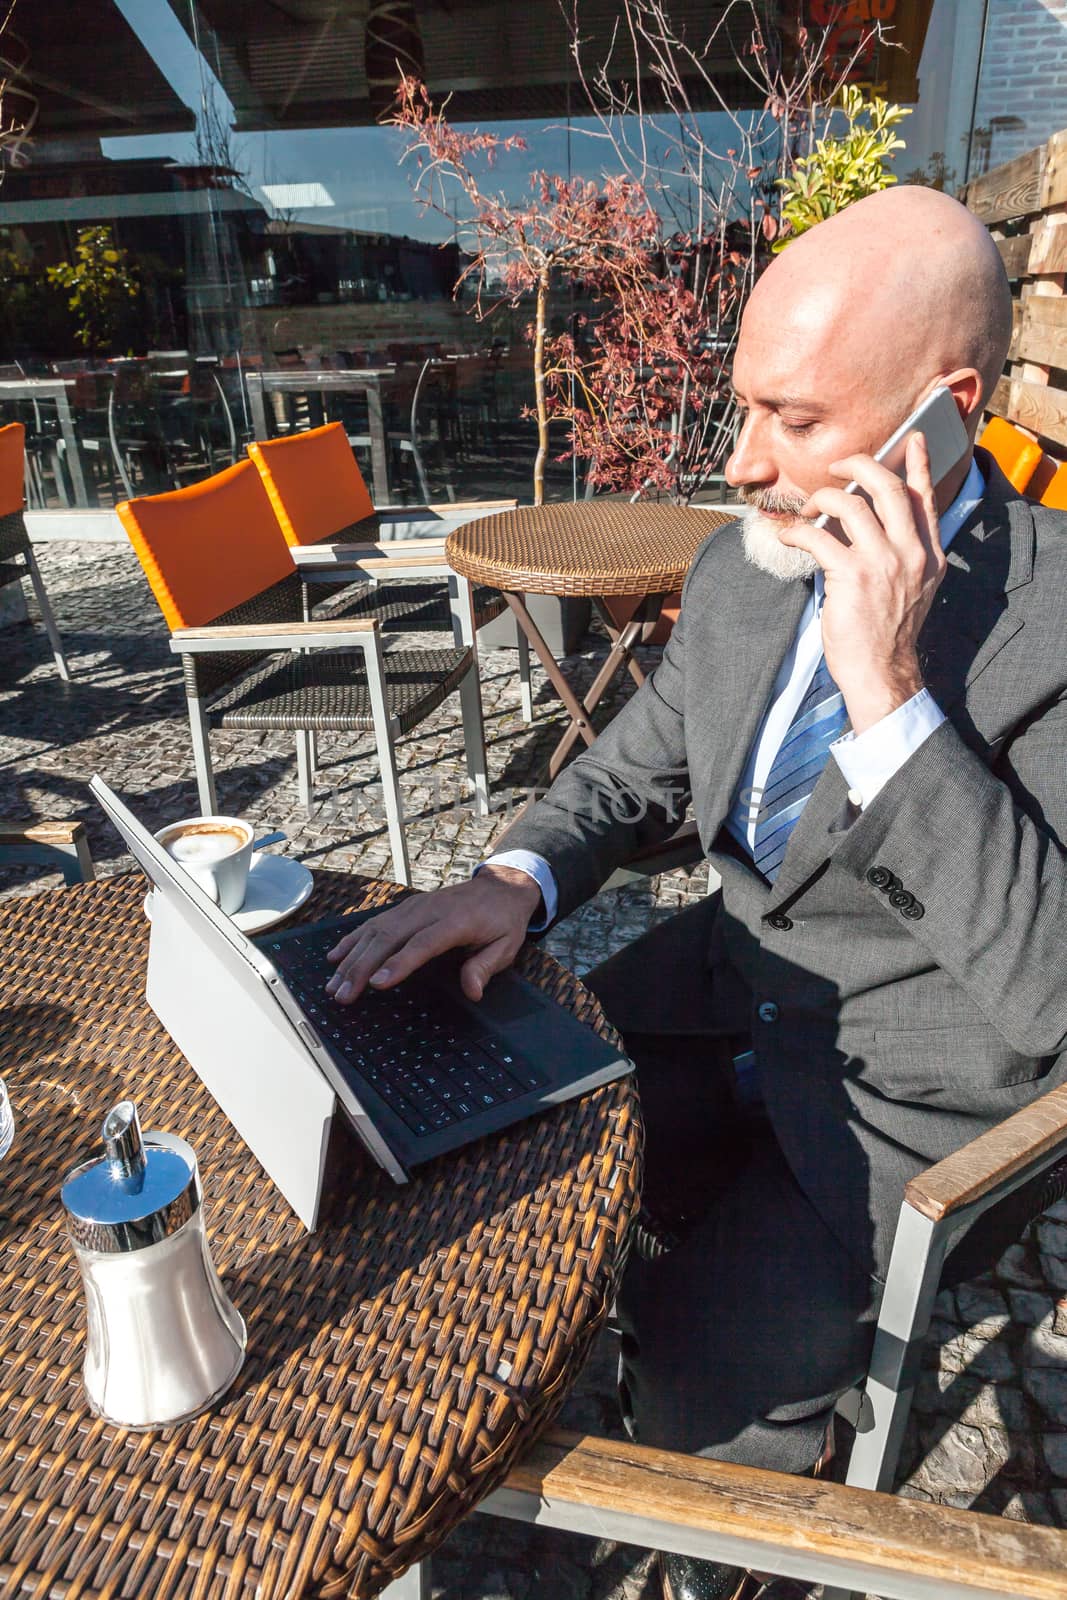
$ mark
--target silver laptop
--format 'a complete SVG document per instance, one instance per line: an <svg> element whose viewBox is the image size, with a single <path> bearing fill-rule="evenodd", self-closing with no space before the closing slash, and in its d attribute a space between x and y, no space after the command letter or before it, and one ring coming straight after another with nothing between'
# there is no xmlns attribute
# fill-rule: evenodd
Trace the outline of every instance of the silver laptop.
<svg viewBox="0 0 1067 1600"><path fill-rule="evenodd" d="M326 997L327 952L345 930L373 912L246 937L97 776L89 786L152 884L147 1000L171 1036L308 1228L316 1225L323 1202L330 1131L337 1106L373 1158L398 1182L405 1181L411 1168L633 1070L629 1060L516 973L494 977L478 1006L466 1000L458 986L459 955L439 958L392 990L370 993L346 1008Z"/></svg>

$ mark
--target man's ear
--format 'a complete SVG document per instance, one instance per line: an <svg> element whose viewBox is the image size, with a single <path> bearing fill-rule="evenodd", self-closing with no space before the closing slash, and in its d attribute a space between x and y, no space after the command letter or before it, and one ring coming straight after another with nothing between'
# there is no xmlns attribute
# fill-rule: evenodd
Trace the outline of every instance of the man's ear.
<svg viewBox="0 0 1067 1600"><path fill-rule="evenodd" d="M949 389L955 399L963 424L971 433L979 422L982 410L988 397L984 393L983 379L977 369L967 368L954 371L940 378L939 384Z"/></svg>

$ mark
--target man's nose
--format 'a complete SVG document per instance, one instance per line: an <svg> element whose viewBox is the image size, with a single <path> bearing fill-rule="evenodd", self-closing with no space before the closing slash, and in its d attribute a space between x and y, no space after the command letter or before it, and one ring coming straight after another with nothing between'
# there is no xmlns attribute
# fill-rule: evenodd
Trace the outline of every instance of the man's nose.
<svg viewBox="0 0 1067 1600"><path fill-rule="evenodd" d="M777 470L765 444L765 431L761 424L761 419L750 413L744 420L733 450L725 465L724 474L729 486L736 487L746 484L760 485L773 482L777 475Z"/></svg>

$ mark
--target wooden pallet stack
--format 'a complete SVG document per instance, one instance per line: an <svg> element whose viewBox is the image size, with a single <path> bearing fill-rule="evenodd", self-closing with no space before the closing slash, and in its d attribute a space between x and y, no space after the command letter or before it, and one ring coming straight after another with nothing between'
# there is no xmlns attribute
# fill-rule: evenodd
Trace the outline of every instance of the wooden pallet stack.
<svg viewBox="0 0 1067 1600"><path fill-rule="evenodd" d="M1043 144L969 183L959 197L990 229L1001 253L1016 299L1014 331L1007 370L990 399L989 410L1037 436L1045 448L1062 459L1067 452L1067 296L1064 291L1067 268L1067 128Z"/></svg>

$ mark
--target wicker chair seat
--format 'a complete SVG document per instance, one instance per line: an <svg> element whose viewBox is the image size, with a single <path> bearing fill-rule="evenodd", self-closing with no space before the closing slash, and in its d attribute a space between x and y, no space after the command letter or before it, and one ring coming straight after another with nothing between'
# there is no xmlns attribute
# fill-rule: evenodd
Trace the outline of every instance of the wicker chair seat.
<svg viewBox="0 0 1067 1600"><path fill-rule="evenodd" d="M374 731L366 670L357 654L317 653L270 659L211 700L208 710L212 723L223 728L267 730ZM387 703L401 733L407 733L457 689L471 663L472 651L457 648L426 651L397 650L384 655Z"/></svg>
<svg viewBox="0 0 1067 1600"><path fill-rule="evenodd" d="M341 617L374 615L378 617L383 631L425 632L430 631L452 631L452 616L448 600L440 584L421 580L398 580L375 588L365 587L331 614ZM483 586L475 586L473 592L475 627L479 628L506 610L506 602L500 591Z"/></svg>
<svg viewBox="0 0 1067 1600"><path fill-rule="evenodd" d="M27 576L27 568L24 562L9 560L0 562L0 587L4 587Z"/></svg>
<svg viewBox="0 0 1067 1600"><path fill-rule="evenodd" d="M29 539L25 524L23 513L19 510L0 516L0 562L7 563L13 557L21 555L29 546ZM22 575L23 568L18 575Z"/></svg>

